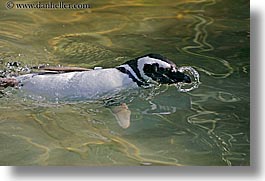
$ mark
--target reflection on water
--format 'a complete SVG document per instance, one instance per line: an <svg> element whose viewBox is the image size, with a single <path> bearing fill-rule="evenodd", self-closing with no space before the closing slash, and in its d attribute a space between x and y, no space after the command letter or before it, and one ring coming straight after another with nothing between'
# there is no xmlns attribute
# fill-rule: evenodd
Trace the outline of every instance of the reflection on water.
<svg viewBox="0 0 265 181"><path fill-rule="evenodd" d="M67 65L90 67L98 66L112 67L120 64L131 58L137 57L151 52L159 53L168 57L180 66L192 66L199 71L202 83L199 88L187 93L177 92L175 87L167 87L163 86L157 89L143 91L132 99L126 101L132 113L131 126L125 130L119 127L110 110L100 103L89 103L85 102L71 103L59 103L39 102L22 98L17 94L17 90L7 89L0 94L0 165L7 165L250 165L249 154L250 148L249 135L249 68L249 1L242 0L236 1L203 0L199 1L188 0L168 1L145 1L135 0L124 2L114 0L110 1L90 2L93 8L84 10L40 10L36 9L28 10L7 10L4 6L5 2L1 1L0 5L0 70L4 69L6 63L12 61L18 61L27 66L42 64Z"/></svg>

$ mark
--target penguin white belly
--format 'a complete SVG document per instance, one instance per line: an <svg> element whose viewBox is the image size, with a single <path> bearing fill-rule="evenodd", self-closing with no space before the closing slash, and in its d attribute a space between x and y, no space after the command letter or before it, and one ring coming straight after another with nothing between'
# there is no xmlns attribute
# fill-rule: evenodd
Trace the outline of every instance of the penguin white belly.
<svg viewBox="0 0 265 181"><path fill-rule="evenodd" d="M37 75L32 74L18 77L18 79L22 84L21 88L23 92L32 97L42 97L50 99L61 99L66 100L77 99L81 99L94 100L113 95L118 92L125 89L136 88L138 87L136 83L130 79L128 75L123 73L118 70L114 68L108 69L95 70L79 72L74 72L58 74L51 74Z"/></svg>

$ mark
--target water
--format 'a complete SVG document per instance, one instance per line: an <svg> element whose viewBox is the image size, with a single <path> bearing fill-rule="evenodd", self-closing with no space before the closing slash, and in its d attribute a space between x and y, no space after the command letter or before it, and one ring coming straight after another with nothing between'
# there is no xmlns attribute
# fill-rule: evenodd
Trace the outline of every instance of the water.
<svg viewBox="0 0 265 181"><path fill-rule="evenodd" d="M0 1L0 70L4 70L6 62L17 61L24 65L31 66L42 64L76 66L91 68L95 66L110 67L119 65L128 60L151 52L158 53L166 56L180 66L192 66L199 72L201 84L198 88L186 93L178 92L174 86L167 87L163 86L158 89L144 90L132 100L126 100L131 112L131 126L127 129L120 128L110 110L100 103L79 102L77 103L36 101L20 97L18 91L8 88L0 96L0 165L92 165L96 166L105 165L250 165L250 134L249 129L250 121L249 110L250 106L249 91L250 86L249 37L249 1L244 0L232 1L225 0L221 1L203 0L198 1L188 0L179 0L174 2L170 0L156 1L144 1L134 0L123 2L113 0L111 1L91 1L92 8L83 10L45 10L31 9L23 10L13 9L9 10L4 7L5 1Z"/></svg>

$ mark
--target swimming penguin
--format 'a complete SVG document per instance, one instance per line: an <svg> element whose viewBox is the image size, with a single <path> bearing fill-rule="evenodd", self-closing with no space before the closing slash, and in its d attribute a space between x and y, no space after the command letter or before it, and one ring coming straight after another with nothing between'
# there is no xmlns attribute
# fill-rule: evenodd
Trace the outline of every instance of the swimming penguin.
<svg viewBox="0 0 265 181"><path fill-rule="evenodd" d="M11 86L16 86L28 95L44 97L50 100L54 99L59 100L97 100L102 99L107 95L109 96L114 95L124 90L129 89L145 88L153 84L175 84L179 82L191 83L191 78L183 73L178 71L176 65L171 61L159 54L148 54L143 56L136 58L114 68L98 69L89 70L80 68L57 68L59 69L53 68L53 71L27 74L12 78L0 79L0 86L4 87ZM119 109L114 109L113 111L117 119L128 119L130 112L125 104L122 104ZM128 127L128 124L118 123L123 127ZM123 114L119 115L119 112L126 112L127 109L127 115Z"/></svg>

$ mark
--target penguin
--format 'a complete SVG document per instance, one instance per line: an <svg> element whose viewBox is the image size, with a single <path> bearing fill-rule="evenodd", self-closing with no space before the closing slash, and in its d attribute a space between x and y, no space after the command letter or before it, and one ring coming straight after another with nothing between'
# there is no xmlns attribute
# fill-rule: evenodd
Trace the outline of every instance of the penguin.
<svg viewBox="0 0 265 181"><path fill-rule="evenodd" d="M47 68L45 72L37 73L33 73L22 75L12 78L4 78L0 79L0 86L5 87L11 86L12 87L18 87L23 92L34 97L43 97L49 100L101 100L107 97L114 96L120 92L129 89L147 88L151 85L162 84L175 84L179 82L191 83L191 78L187 75L178 71L176 64L160 54L156 54L150 53L128 61L123 64L113 68L98 68L90 70L81 68ZM126 104L122 103L118 108L113 109L112 113L114 114L119 123L123 128L127 128L129 125L128 121L125 123L119 120L125 119L128 120L130 116L130 112ZM119 114L121 112L124 114Z"/></svg>
<svg viewBox="0 0 265 181"><path fill-rule="evenodd" d="M50 100L54 99L65 100L97 100L102 98L106 95L116 94L120 91L127 89L145 88L155 84L175 84L179 82L191 83L191 78L183 73L178 71L176 65L165 57L158 54L149 54L142 56L126 62L123 64L113 68L108 68L104 69L100 68L90 70L81 68L65 68L61 67L50 69L52 68L46 68L46 70L54 70L40 73L34 73L18 76L14 78L10 78L5 80L2 77L1 85L5 87L10 86L18 86L20 90L30 95L32 95L44 97Z"/></svg>

